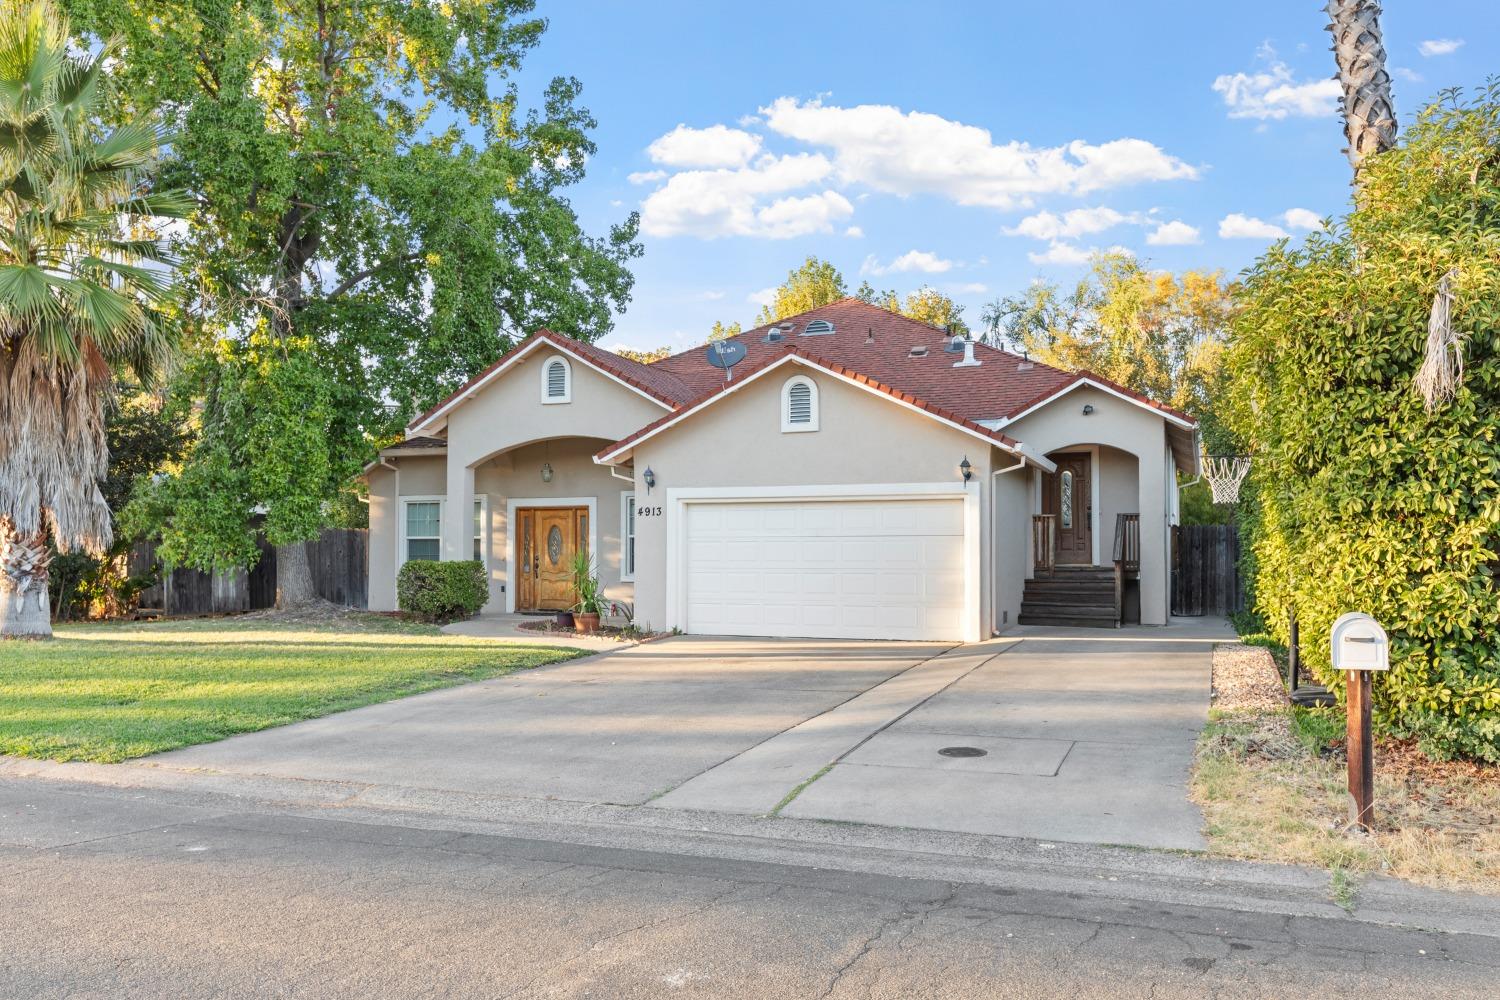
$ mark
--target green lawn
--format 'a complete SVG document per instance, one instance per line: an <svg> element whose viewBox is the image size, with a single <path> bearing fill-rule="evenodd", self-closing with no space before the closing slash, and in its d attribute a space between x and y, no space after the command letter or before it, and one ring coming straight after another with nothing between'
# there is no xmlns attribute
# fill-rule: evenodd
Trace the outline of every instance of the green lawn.
<svg viewBox="0 0 1500 1000"><path fill-rule="evenodd" d="M221 618L152 623L89 624L58 627L53 642L0 642L0 754L67 760L113 762L307 719L433 689L501 675L578 656L577 650L543 646L517 646L444 635L434 628L368 614L348 614L331 623L277 624L274 620Z"/></svg>

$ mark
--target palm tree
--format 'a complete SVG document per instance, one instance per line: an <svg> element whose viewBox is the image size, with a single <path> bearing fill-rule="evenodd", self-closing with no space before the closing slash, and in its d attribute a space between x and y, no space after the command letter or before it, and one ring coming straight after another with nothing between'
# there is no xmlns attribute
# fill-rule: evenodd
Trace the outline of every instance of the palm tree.
<svg viewBox="0 0 1500 1000"><path fill-rule="evenodd" d="M1342 108L1348 145L1346 152L1357 181L1361 163L1366 157L1386 151L1395 145L1397 127L1392 96L1391 79L1387 71L1379 19L1380 8L1376 0L1329 0L1326 10L1330 18L1329 30L1333 36L1333 50L1338 68L1338 79L1343 89Z"/></svg>
<svg viewBox="0 0 1500 1000"><path fill-rule="evenodd" d="M149 382L171 349L169 302L172 263L154 226L188 212L184 196L147 189L161 138L147 121L105 129L98 118L107 61L117 50L112 43L93 56L69 48L67 22L48 0L0 0L0 636L51 636L48 590L49 538L60 552L103 553L113 539L110 511L98 487L108 468L104 413L111 400L116 365Z"/></svg>

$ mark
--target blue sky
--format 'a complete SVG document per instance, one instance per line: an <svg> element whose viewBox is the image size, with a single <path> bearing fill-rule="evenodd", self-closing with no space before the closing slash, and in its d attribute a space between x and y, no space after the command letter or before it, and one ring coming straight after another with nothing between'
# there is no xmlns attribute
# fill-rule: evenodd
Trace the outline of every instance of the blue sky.
<svg viewBox="0 0 1500 1000"><path fill-rule="evenodd" d="M1067 282L1091 248L1127 247L1157 267L1242 269L1280 231L1298 237L1321 216L1341 213L1350 193L1321 3L1276 0L1247 4L1071 0L1067 3L635 3L572 0L538 5L551 27L519 80L532 103L550 76L571 73L584 84L584 102L599 120L597 153L571 199L588 229L597 233L632 210L643 210L645 257L635 263L635 296L604 345L688 347L701 342L714 320L752 322L760 296L810 253L835 262L853 288L863 279L904 293L927 283L954 296L974 323L984 303L1041 278ZM1500 6L1489 0L1389 3L1382 20L1402 121L1444 86L1475 87L1500 65Z"/></svg>

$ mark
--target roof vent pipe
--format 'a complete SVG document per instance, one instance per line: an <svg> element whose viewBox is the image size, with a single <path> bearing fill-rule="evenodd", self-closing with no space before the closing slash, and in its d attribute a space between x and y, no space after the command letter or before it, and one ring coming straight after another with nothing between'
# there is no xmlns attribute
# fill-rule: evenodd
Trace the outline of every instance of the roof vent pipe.
<svg viewBox="0 0 1500 1000"><path fill-rule="evenodd" d="M873 327L867 327L867 334L864 343L871 346L875 341L873 331Z"/></svg>
<svg viewBox="0 0 1500 1000"><path fill-rule="evenodd" d="M966 337L963 341L963 352L964 356L961 360L954 362L953 367L975 367L983 364L975 357L974 346L974 342Z"/></svg>

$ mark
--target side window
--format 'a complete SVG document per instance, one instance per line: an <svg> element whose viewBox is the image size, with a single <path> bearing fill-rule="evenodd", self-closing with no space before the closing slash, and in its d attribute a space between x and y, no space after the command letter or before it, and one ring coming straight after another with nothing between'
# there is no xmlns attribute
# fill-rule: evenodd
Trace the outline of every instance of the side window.
<svg viewBox="0 0 1500 1000"><path fill-rule="evenodd" d="M569 362L565 358L555 357L544 363L542 370L542 402L547 404L568 403L571 399L571 370Z"/></svg>
<svg viewBox="0 0 1500 1000"><path fill-rule="evenodd" d="M782 389L782 432L816 431L819 427L819 413L817 385L809 378L799 375L787 380Z"/></svg>
<svg viewBox="0 0 1500 1000"><path fill-rule="evenodd" d="M441 558L441 501L406 501L404 513L404 536L403 562L414 559L437 560Z"/></svg>
<svg viewBox="0 0 1500 1000"><path fill-rule="evenodd" d="M621 495L622 504L621 517L621 580L634 580L636 541L635 535L636 513L636 501L634 493L625 493Z"/></svg>

